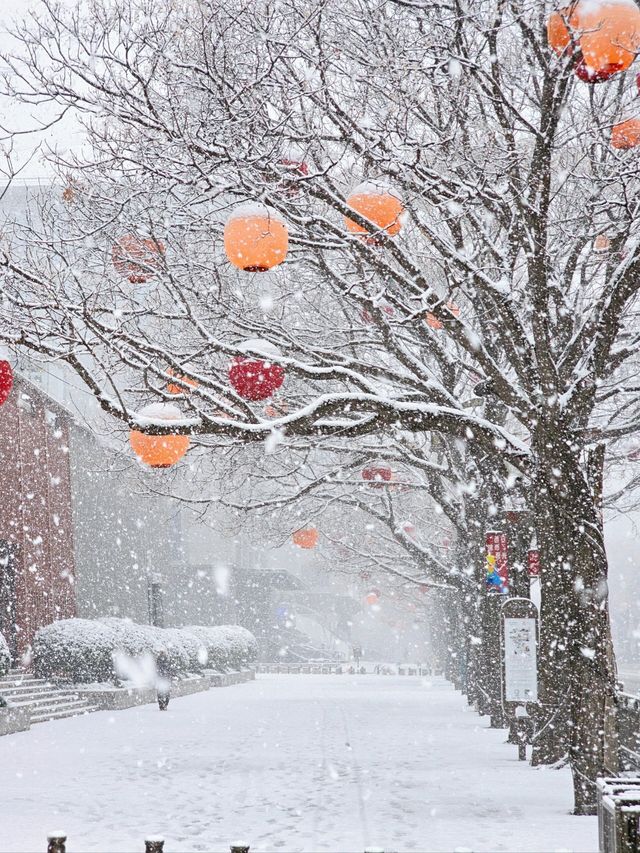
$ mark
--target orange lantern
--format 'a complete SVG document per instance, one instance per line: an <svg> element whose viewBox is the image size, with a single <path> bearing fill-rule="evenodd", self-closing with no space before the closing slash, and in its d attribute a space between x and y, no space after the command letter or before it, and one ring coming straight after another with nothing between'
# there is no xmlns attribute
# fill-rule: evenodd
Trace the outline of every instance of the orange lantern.
<svg viewBox="0 0 640 853"><path fill-rule="evenodd" d="M260 204L249 204L238 207L232 214L224 227L224 247L228 260L239 269L249 272L264 272L282 263L286 259L288 248L288 229L276 212Z"/></svg>
<svg viewBox="0 0 640 853"><path fill-rule="evenodd" d="M378 604L380 597L379 590L372 590L366 595L365 600L368 605L372 606Z"/></svg>
<svg viewBox="0 0 640 853"><path fill-rule="evenodd" d="M443 324L432 312L427 312L426 317L426 322L429 327L435 330L440 330L443 328ZM446 306L450 313L457 318L460 314L460 309L454 302L449 302Z"/></svg>
<svg viewBox="0 0 640 853"><path fill-rule="evenodd" d="M129 440L134 453L146 464L154 468L168 468L180 460L187 451L190 445L190 438L186 435L151 435L135 430L131 430ZM182 414L176 406L164 403L154 403L143 407L139 413L143 418L147 418L151 421L174 421L182 419Z"/></svg>
<svg viewBox="0 0 640 853"><path fill-rule="evenodd" d="M549 45L559 55L566 53L571 55L575 46L581 53L575 69L577 75L586 82L595 83L609 79L613 75L630 67L640 46L640 10L633 0L579 0L550 15L547 24L547 36Z"/></svg>
<svg viewBox="0 0 640 853"><path fill-rule="evenodd" d="M198 381L179 374L169 367L166 372L171 376L179 380L190 388L198 388ZM169 383L167 386L167 391L169 394L176 395L190 392L182 386L175 383Z"/></svg>
<svg viewBox="0 0 640 853"><path fill-rule="evenodd" d="M621 150L631 149L640 145L640 118L630 118L613 126L611 137L611 144L613 148Z"/></svg>
<svg viewBox="0 0 640 853"><path fill-rule="evenodd" d="M311 528L299 529L292 534L292 540L295 545L303 549L308 550L314 549L318 543L319 537L319 531L314 527L309 527Z"/></svg>
<svg viewBox="0 0 640 853"><path fill-rule="evenodd" d="M126 277L133 284L146 283L161 268L161 258L164 254L165 248L163 244L153 239L145 239L133 234L122 236L112 247L112 263L117 272Z"/></svg>
<svg viewBox="0 0 640 853"><path fill-rule="evenodd" d="M610 241L609 237L605 234L600 234L596 236L594 243L594 250L599 253L608 251L610 247Z"/></svg>
<svg viewBox="0 0 640 853"><path fill-rule="evenodd" d="M367 181L356 187L346 200L349 207L375 225L384 235L372 234L364 227L345 216L345 223L349 232L361 236L369 245L378 245L385 236L395 236L401 231L404 207L400 198L393 189L381 182Z"/></svg>

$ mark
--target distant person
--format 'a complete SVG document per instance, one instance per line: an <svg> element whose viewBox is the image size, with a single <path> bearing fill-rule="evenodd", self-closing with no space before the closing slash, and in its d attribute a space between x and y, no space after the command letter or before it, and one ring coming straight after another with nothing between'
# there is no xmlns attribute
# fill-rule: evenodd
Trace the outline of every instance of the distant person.
<svg viewBox="0 0 640 853"><path fill-rule="evenodd" d="M170 698L170 671L168 655L163 650L156 655L156 673L157 677L156 681L157 699L159 710L163 711L167 709Z"/></svg>

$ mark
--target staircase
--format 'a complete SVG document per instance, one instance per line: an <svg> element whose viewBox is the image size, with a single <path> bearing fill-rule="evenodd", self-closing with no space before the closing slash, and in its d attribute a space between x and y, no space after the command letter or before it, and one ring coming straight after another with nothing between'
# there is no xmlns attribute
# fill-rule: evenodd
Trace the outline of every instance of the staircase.
<svg viewBox="0 0 640 853"><path fill-rule="evenodd" d="M26 708L30 711L32 724L49 720L64 718L99 710L96 706L92 705L86 700L79 697L72 689L62 688L43 679L36 678L19 670L12 670L9 674L0 678L0 695L15 707Z"/></svg>

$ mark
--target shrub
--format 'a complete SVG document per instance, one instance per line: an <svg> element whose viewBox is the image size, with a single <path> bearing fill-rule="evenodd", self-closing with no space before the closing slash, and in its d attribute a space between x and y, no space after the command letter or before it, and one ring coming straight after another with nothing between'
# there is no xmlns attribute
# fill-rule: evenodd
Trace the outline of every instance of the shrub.
<svg viewBox="0 0 640 853"><path fill-rule="evenodd" d="M77 682L109 681L114 678L113 652L117 645L117 638L111 626L92 620L74 618L55 622L38 630L35 637L33 647L34 672L37 677L46 678L62 677Z"/></svg>
<svg viewBox="0 0 640 853"><path fill-rule="evenodd" d="M1 633L0 636L0 677L5 675L9 672L11 664L11 658L8 646L5 639Z"/></svg>
<svg viewBox="0 0 640 853"><path fill-rule="evenodd" d="M238 626L189 626L186 630L194 634L205 647L207 654L207 667L220 670L235 669L242 669L256 659L258 651L256 639L248 630Z"/></svg>
<svg viewBox="0 0 640 853"><path fill-rule="evenodd" d="M164 653L168 674L174 676L198 672L207 667L221 670L245 668L257 655L257 646L254 636L245 629L235 626L172 628L165 629L147 625L138 625L129 620L110 617L96 620L76 619L61 620L38 630L34 642L33 653L35 674L39 677L69 679L75 683L115 680L114 654L123 653L134 660L150 654L155 658Z"/></svg>

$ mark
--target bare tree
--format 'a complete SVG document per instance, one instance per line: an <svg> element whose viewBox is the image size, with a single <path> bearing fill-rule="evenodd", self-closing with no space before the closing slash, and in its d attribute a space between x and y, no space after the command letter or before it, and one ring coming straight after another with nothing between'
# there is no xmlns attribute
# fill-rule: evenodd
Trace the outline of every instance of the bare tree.
<svg viewBox="0 0 640 853"><path fill-rule="evenodd" d="M337 442L356 448L363 437L429 432L464 442L505 480L514 466L528 478L542 564L542 687L550 755L569 749L578 814L594 810L594 778L605 766L604 722L613 705L615 672L610 638L599 485L604 449L637 431L637 296L640 266L636 169L629 156L609 145L610 127L629 103L630 74L621 73L606 85L591 87L573 75L577 56L557 58L545 44L546 4L525 0L460 3L303 0L160 3L97 0L88 11L66 11L48 0L16 31L22 49L9 58L8 89L27 102L50 101L83 120L92 150L75 158L53 155L61 174L72 175L64 197L45 200L30 223L3 228L0 333L4 340L64 360L80 375L106 411L127 426L191 435L203 451L220 443ZM262 277L232 270L220 240L227 215L240 200L264 203L288 224L288 262ZM229 386L228 362L247 353L241 342L258 337L279 348L273 359L286 373L287 414L272 418ZM402 230L394 236L348 206L349 191L361 178L390 182L403 203ZM166 385L177 374L184 377L183 418L168 425L139 418L143 402L170 399ZM133 284L112 265L112 246L131 233L148 240L149 253L124 258L147 283ZM345 215L362 228L368 240L344 226Z"/></svg>

